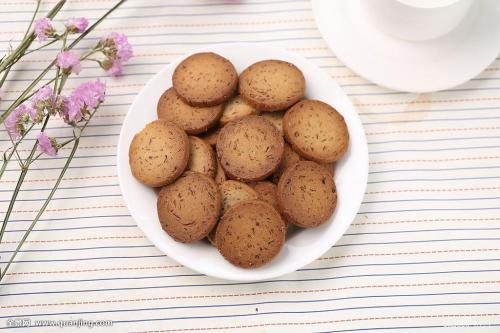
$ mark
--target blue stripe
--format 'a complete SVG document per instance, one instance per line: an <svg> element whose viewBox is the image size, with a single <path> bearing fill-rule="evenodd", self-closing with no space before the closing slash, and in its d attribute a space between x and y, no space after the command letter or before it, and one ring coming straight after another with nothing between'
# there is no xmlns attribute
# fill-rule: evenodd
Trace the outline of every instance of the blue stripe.
<svg viewBox="0 0 500 333"><path fill-rule="evenodd" d="M429 179L401 179L387 180L373 181L369 181L368 184L386 183L397 182L427 182L448 181L458 181L469 180L490 179L499 179L500 177L463 177L461 178L451 178Z"/></svg>
<svg viewBox="0 0 500 333"><path fill-rule="evenodd" d="M482 120L493 120L500 119L500 117L474 117L470 118L451 118L429 119L407 120L380 121L382 122L363 122L363 125L377 125L386 124L407 123L415 123L434 122L438 121L437 122L441 121L445 122L452 121L461 121Z"/></svg>
<svg viewBox="0 0 500 333"><path fill-rule="evenodd" d="M375 331L380 330L384 331L388 330L415 329L421 329L426 328L424 329L445 328L449 328L454 326L447 325L449 326L441 325L428 325L426 326L404 326L382 327L360 328L353 329L333 330L317 332L313 333L333 333L352 332ZM493 327L500 326L500 323L496 324L490 324L480 325L466 325L470 328L475 327Z"/></svg>
<svg viewBox="0 0 500 333"><path fill-rule="evenodd" d="M500 199L500 197L482 197L480 198L450 198L446 199L440 198L430 198L408 199L387 200L373 201L365 201L361 203L366 204L373 204L384 203L405 202L425 202L430 201L428 202L453 201L463 201L484 200L491 200Z"/></svg>
<svg viewBox="0 0 500 333"><path fill-rule="evenodd" d="M137 290L152 289L184 288L217 286L230 286L253 285L261 284L288 283L320 281L326 281L358 277L367 277L402 276L427 275L442 274L471 273L500 272L500 270L474 270L462 271L449 271L427 272L400 273L384 274L373 274L357 275L341 276L317 278L293 279L278 279L265 281L249 282L236 282L214 283L194 284L172 285L137 287L108 288L98 289L88 289L48 291L11 293L0 294L0 297L29 295L79 293L88 292L111 291ZM193 274L191 275L186 274L178 276L197 276Z"/></svg>
<svg viewBox="0 0 500 333"><path fill-rule="evenodd" d="M496 210L500 209L500 207L482 207L480 208L445 208L437 209L439 208L433 209L413 209L399 210L377 211L361 211L357 213L358 215L367 214L391 213L410 212L414 212L435 211L467 211L488 210Z"/></svg>
<svg viewBox="0 0 500 333"><path fill-rule="evenodd" d="M94 198L115 197L122 197L122 195L120 194L102 194L98 195L80 196L73 197L67 196L69 197L53 197L51 201L63 200L82 199ZM46 200L46 198L41 198L37 199L16 199L16 202L41 202ZM6 200L0 200L0 203L4 202L5 203L10 202L10 199Z"/></svg>
<svg viewBox="0 0 500 333"><path fill-rule="evenodd" d="M114 187L116 187L120 185L118 184L100 184L98 185L80 186L62 187L58 187L58 191L61 190L85 189L92 188ZM53 189L51 188L37 188L33 189L20 189L19 192L32 192L45 191L49 191ZM9 192L9 193L13 191L14 190L10 189L8 190L0 190L0 192Z"/></svg>
<svg viewBox="0 0 500 333"><path fill-rule="evenodd" d="M128 227L137 228L137 224L130 224L128 225L110 225L90 226L80 227L64 228L42 229L33 229L32 232L46 232L57 231L78 230L89 229L110 228L124 228ZM5 232L26 232L26 230L22 229L16 229L12 230L5 230Z"/></svg>
<svg viewBox="0 0 500 333"><path fill-rule="evenodd" d="M494 146L484 146L462 147L449 148L427 149L408 149L394 150L378 151L374 151L376 152L370 151L369 154L375 155L373 154L395 153L421 152L432 152L449 151L464 150L491 149L496 149L500 148L500 146L496 145Z"/></svg>
<svg viewBox="0 0 500 333"><path fill-rule="evenodd" d="M22 250L18 251L21 252L30 253L45 252L62 252L77 251L92 250L115 249L123 249L146 248L153 248L156 246L152 245L124 245L120 246L98 246L94 247L74 248L52 249L44 249ZM13 253L17 251L15 251L0 251L0 253Z"/></svg>
<svg viewBox="0 0 500 333"><path fill-rule="evenodd" d="M116 215L100 215L86 216L82 216L58 218L42 218L38 221L41 222L49 222L60 221L64 222L70 220L86 219L111 218L131 218L131 215L127 214L118 214ZM30 219L22 219L18 220L12 219L14 220L9 220L9 223L17 223L32 222L32 220Z"/></svg>
<svg viewBox="0 0 500 333"><path fill-rule="evenodd" d="M362 112L357 114L361 115L372 116L376 115L397 114L421 113L428 113L451 112L458 112L482 110L494 110L498 111L500 108L498 107L476 107L470 108L461 107L457 108L435 109L406 110L396 111L374 112ZM473 90L476 88L470 88ZM500 89L499 87L494 89Z"/></svg>
<svg viewBox="0 0 500 333"><path fill-rule="evenodd" d="M500 166L484 166L482 167L465 167L453 168L431 169L395 169L391 170L375 171L370 171L369 174L380 174L398 172L438 172L447 171L468 170L477 170L492 169L496 169L500 168Z"/></svg>
<svg viewBox="0 0 500 333"><path fill-rule="evenodd" d="M434 142L455 141L470 140L474 140L495 139L500 139L500 136L484 136L482 137L467 137L451 138L431 139L409 140L397 140L377 141L373 141L368 143L369 145L376 144L380 144L401 143L413 143Z"/></svg>

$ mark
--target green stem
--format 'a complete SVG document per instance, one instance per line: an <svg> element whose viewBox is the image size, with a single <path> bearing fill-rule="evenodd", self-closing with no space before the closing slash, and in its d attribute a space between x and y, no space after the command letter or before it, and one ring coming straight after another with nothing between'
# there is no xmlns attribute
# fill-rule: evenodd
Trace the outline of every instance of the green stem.
<svg viewBox="0 0 500 333"><path fill-rule="evenodd" d="M46 209L48 205L52 199L60 184L75 154L79 144L79 138L77 138L74 144L70 154L64 166L61 171L59 176L53 188L32 222L20 241L17 246L15 250L4 269L0 275L0 281L3 279L8 269L14 260L17 254L40 218Z"/></svg>
<svg viewBox="0 0 500 333"><path fill-rule="evenodd" d="M16 150L18 146L29 132L34 126L36 124L32 124L15 144L4 152L3 157L3 163L1 168L0 169L0 179L1 179L6 169L8 163L12 157L14 153L14 150ZM7 158L7 151L11 149L12 149L12 150Z"/></svg>
<svg viewBox="0 0 500 333"><path fill-rule="evenodd" d="M34 12L30 21L28 28L27 28L25 33L23 37L24 40L28 35L30 31L36 16L39 10L41 2L41 0L37 0L37 4Z"/></svg>
<svg viewBox="0 0 500 333"><path fill-rule="evenodd" d="M25 177L28 171L28 167L26 165L22 170L17 183L9 204L5 217L0 230L0 245L3 238L4 233L15 203L21 187ZM38 145L38 140L36 140L31 151L29 157L28 155L27 161L31 160L35 153ZM43 125L41 131L43 131L47 125L48 122L51 115L47 115Z"/></svg>
<svg viewBox="0 0 500 333"><path fill-rule="evenodd" d="M0 123L3 123L10 113L19 105L23 102L26 96L50 70L55 65L56 61L54 59L26 89L7 109L5 112L0 115ZM117 8L128 0L120 0L117 4L110 9L93 24L77 38L67 47L68 50L73 48L76 45L86 36L93 30L108 16Z"/></svg>

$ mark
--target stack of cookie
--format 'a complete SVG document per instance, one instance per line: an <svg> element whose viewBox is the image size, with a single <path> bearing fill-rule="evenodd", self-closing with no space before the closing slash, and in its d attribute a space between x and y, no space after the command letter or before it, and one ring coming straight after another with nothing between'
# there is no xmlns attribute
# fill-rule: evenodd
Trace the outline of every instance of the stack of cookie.
<svg viewBox="0 0 500 333"><path fill-rule="evenodd" d="M301 71L291 63L278 60L260 61L248 67L239 76L230 61L214 53L198 53L187 58L178 65L173 75L173 87L165 91L159 99L157 108L158 120L149 124L133 138L129 152L131 172L141 183L160 189L157 202L158 216L163 229L176 241L188 243L207 238L230 263L243 268L259 267L272 260L279 252L284 244L287 225L292 224L303 228L316 227L327 221L335 210L337 198L333 174L333 163L343 156L348 146L349 136L343 117L332 107L320 101L305 99L305 80Z"/></svg>

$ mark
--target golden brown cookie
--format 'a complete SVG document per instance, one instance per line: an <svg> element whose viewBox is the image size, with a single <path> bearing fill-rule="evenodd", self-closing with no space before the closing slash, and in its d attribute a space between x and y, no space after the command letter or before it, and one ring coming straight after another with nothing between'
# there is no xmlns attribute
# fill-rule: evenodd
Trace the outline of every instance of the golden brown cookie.
<svg viewBox="0 0 500 333"><path fill-rule="evenodd" d="M223 182L227 179L224 171L220 164L220 163L216 158L217 164L217 168L216 173L214 177L215 182L220 186Z"/></svg>
<svg viewBox="0 0 500 333"><path fill-rule="evenodd" d="M255 268L264 265L273 259L280 252L285 240L285 223L278 212L270 205L262 201L245 201L232 206L222 217L216 230L215 241L217 248L226 260L239 267L246 268Z"/></svg>
<svg viewBox="0 0 500 333"><path fill-rule="evenodd" d="M220 185L220 189L222 202L222 209L221 214L224 214L227 209L237 203L242 201L251 200L255 200L259 198L259 196L257 192L247 184L238 181L232 180L227 180Z"/></svg>
<svg viewBox="0 0 500 333"><path fill-rule="evenodd" d="M163 119L171 121L175 123L185 130L189 134L198 134L206 131L210 128L217 124L222 114L223 110L223 105L218 105L210 107L197 107L191 106L183 101L177 94L173 88L170 88L164 92L160 98L157 105L157 114L159 119Z"/></svg>
<svg viewBox="0 0 500 333"><path fill-rule="evenodd" d="M191 171L199 172L207 175L214 178L217 170L217 163L215 153L211 146L207 143L198 137L191 136L189 137L190 143L190 155L187 169Z"/></svg>
<svg viewBox="0 0 500 333"><path fill-rule="evenodd" d="M222 127L231 121L237 120L249 115L255 115L259 114L259 111L247 103L239 96L236 96L231 99L225 104L224 109L222 116L219 121L219 122Z"/></svg>
<svg viewBox="0 0 500 333"><path fill-rule="evenodd" d="M199 137L208 143L213 147L217 146L216 145L216 144L220 130L220 128L216 127L218 128L213 128L201 136Z"/></svg>
<svg viewBox="0 0 500 333"><path fill-rule="evenodd" d="M270 122L259 116L248 116L243 118L229 123L221 129L217 143L217 155L226 174L230 178L247 182L256 181L264 179L273 173L279 165L283 154L284 140L277 130Z"/></svg>
<svg viewBox="0 0 500 333"><path fill-rule="evenodd" d="M272 181L277 184L278 183L281 176L286 169L287 168L291 165L303 159L294 151L291 148L287 143L285 143L283 155L282 160L279 165L277 169L273 174L272 177Z"/></svg>
<svg viewBox="0 0 500 333"><path fill-rule="evenodd" d="M283 131L282 122L285 112L286 111L280 111L276 112L264 112L259 115L268 120L277 128L279 132L283 135Z"/></svg>
<svg viewBox="0 0 500 333"><path fill-rule="evenodd" d="M228 100L234 93L237 87L238 81L238 76L234 67L230 61L219 55L211 52L193 54L183 60L175 69L172 79L174 88L181 98L189 104L195 106L214 106L222 103Z"/></svg>
<svg viewBox="0 0 500 333"><path fill-rule="evenodd" d="M239 93L246 101L257 109L263 111L278 111L287 109L304 97L305 91L305 80L301 71L294 64L279 60L265 60L253 64L243 71L240 76L239 85Z"/></svg>
<svg viewBox="0 0 500 333"><path fill-rule="evenodd" d="M185 169L187 165L189 157L189 142L188 137L184 131L174 123L162 120L156 120L146 125L146 127L134 136L129 148L129 162L132 173L136 179L145 184L150 186L157 187L171 183L181 175Z"/></svg>
<svg viewBox="0 0 500 333"><path fill-rule="evenodd" d="M204 239L216 224L220 215L221 205L221 200L219 190L213 179L203 174L195 172L188 171L181 176L177 181L162 188L157 199L157 207L159 219L163 229L176 241L187 243Z"/></svg>
<svg viewBox="0 0 500 333"><path fill-rule="evenodd" d="M334 108L327 104L316 100L305 100L298 103L286 112L283 121L283 128L286 140L290 143L293 149L302 156L307 159L313 160L319 163L330 163L335 161L342 157L348 147L349 139L349 135L347 127L343 117Z"/></svg>
<svg viewBox="0 0 500 333"><path fill-rule="evenodd" d="M252 188L256 191L260 199L261 200L268 203L276 209L279 210L279 208L277 198L277 185L269 181L258 181L260 182L253 183L251 184Z"/></svg>
<svg viewBox="0 0 500 333"><path fill-rule="evenodd" d="M277 190L279 207L281 212L288 222L304 228L313 227L320 225L328 220L335 210L337 198L335 185L332 177L328 170L323 166L311 161L299 161L286 169L280 179Z"/></svg>

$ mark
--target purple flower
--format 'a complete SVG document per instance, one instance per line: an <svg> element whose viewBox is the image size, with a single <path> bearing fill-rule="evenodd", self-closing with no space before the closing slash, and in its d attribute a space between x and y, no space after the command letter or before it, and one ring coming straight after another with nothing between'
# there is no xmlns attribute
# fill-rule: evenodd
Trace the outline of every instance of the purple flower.
<svg viewBox="0 0 500 333"><path fill-rule="evenodd" d="M88 21L85 17L81 17L79 18L72 18L68 19L65 23L65 25L67 29L70 33L80 33L86 30L87 27L89 22Z"/></svg>
<svg viewBox="0 0 500 333"><path fill-rule="evenodd" d="M60 111L60 114L66 123L76 123L82 120L83 116L97 107L100 103L104 101L105 93L105 83L98 80L96 81L83 83L74 90L69 97L63 97L63 106Z"/></svg>
<svg viewBox="0 0 500 333"><path fill-rule="evenodd" d="M121 75L122 71L122 64L127 61L133 56L133 52L131 44L128 42L128 38L124 34L113 32L100 42L103 49L103 54L107 57L100 64L103 69L107 71L110 76L117 76Z"/></svg>
<svg viewBox="0 0 500 333"><path fill-rule="evenodd" d="M55 139L48 137L44 132L40 132L37 136L38 142L38 148L41 152L46 154L50 156L56 156L57 154L57 148L56 150L57 144L55 140Z"/></svg>
<svg viewBox="0 0 500 333"><path fill-rule="evenodd" d="M8 132L12 139L17 139L21 136L24 131L24 126L22 122L23 111L22 108L18 107L11 112L9 116L5 119L4 124Z"/></svg>
<svg viewBox="0 0 500 333"><path fill-rule="evenodd" d="M122 69L123 69L121 61L113 60L111 61L111 65L106 71L109 76L116 77L121 75L122 73Z"/></svg>
<svg viewBox="0 0 500 333"><path fill-rule="evenodd" d="M31 107L42 113L46 108L49 113L55 113L57 108L56 98L54 94L53 89L51 86L46 85L39 89L30 99L31 103Z"/></svg>
<svg viewBox="0 0 500 333"><path fill-rule="evenodd" d="M43 41L47 40L47 37L51 37L54 35L55 31L49 18L44 17L36 20L35 23L34 27L35 33L38 39L38 41Z"/></svg>
<svg viewBox="0 0 500 333"><path fill-rule="evenodd" d="M79 74L81 70L81 66L79 56L74 53L75 52L67 51L61 51L57 56L57 61L56 59L57 66L59 66L63 71L67 76L71 73Z"/></svg>

